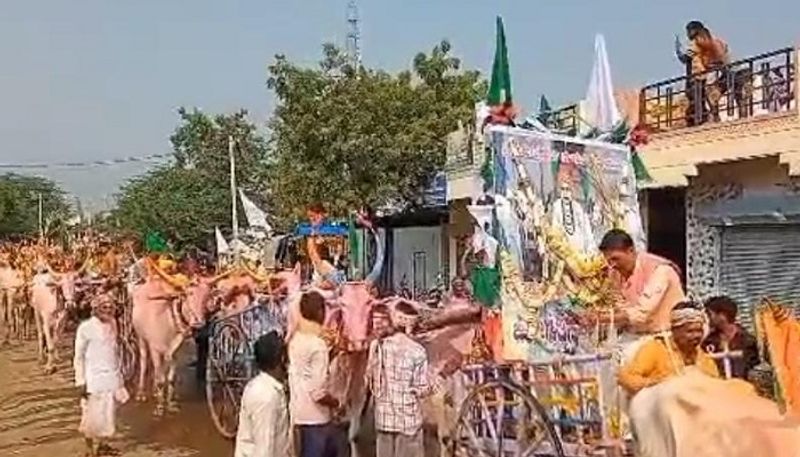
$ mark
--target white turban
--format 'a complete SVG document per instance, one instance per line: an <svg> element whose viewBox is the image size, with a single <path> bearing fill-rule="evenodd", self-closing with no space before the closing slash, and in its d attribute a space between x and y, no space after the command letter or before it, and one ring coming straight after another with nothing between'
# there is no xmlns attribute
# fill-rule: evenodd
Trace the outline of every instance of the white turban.
<svg viewBox="0 0 800 457"><path fill-rule="evenodd" d="M679 327L689 324L698 324L702 325L705 324L706 315L703 311L697 308L680 308L672 311L670 315L671 325L672 328Z"/></svg>

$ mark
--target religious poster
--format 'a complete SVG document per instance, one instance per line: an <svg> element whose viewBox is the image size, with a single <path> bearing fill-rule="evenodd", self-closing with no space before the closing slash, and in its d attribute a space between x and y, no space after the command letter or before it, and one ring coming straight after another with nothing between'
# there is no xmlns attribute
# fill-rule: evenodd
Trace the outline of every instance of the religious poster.
<svg viewBox="0 0 800 457"><path fill-rule="evenodd" d="M553 354L574 354L596 352L601 331L579 325L579 315L588 308L613 305L615 289L610 286L598 245L605 233L614 227L630 233L638 248L645 247L630 151L626 146L541 133L505 127L492 127L488 133L494 159L495 234L501 245L503 345L504 358L508 360L539 360Z"/></svg>

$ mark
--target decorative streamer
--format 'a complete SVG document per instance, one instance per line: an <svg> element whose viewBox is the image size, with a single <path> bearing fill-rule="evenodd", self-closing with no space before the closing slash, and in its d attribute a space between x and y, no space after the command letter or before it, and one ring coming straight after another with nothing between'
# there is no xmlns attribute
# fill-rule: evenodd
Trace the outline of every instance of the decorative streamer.
<svg viewBox="0 0 800 457"><path fill-rule="evenodd" d="M135 163L169 159L174 155L171 153L165 153L161 154L153 154L142 156L133 156L113 159L89 161L73 162L45 163L0 163L0 169L43 169L66 168L85 168L103 166L110 166L128 163Z"/></svg>

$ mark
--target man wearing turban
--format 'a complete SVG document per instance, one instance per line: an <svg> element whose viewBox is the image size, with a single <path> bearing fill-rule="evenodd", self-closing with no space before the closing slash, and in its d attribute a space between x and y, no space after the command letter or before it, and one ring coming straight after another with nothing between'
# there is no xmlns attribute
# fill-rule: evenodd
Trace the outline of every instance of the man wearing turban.
<svg viewBox="0 0 800 457"><path fill-rule="evenodd" d="M794 457L800 454L800 421L781 413L775 402L758 396L750 384L738 379L720 380L716 365L710 356L700 347L706 328L706 314L692 303L682 302L670 313L671 335L657 337L642 345L632 360L624 365L619 374L619 383L632 396L628 411L636 442L637 455L653 457Z"/></svg>

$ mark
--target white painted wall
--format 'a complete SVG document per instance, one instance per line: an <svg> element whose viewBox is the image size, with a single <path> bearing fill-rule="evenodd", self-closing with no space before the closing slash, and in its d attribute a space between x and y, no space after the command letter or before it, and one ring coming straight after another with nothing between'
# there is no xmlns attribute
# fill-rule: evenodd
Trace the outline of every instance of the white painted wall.
<svg viewBox="0 0 800 457"><path fill-rule="evenodd" d="M416 287L426 291L436 286L437 277L442 267L442 227L436 227L417 227L399 228L393 230L393 275L392 280L394 286L398 291L405 275L410 289L416 280Z"/></svg>

